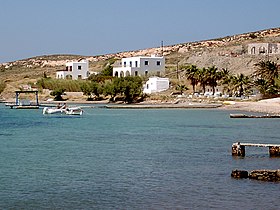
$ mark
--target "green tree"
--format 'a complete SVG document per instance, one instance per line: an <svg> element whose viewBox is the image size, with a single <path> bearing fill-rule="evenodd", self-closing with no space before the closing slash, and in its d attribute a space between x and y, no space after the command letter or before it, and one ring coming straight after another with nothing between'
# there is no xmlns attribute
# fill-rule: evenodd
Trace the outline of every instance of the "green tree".
<svg viewBox="0 0 280 210"><path fill-rule="evenodd" d="M199 69L197 76L198 74L198 83L199 81L201 88L202 86L203 92L204 94L206 90L206 86L208 83L208 76L207 69L205 68L201 68L203 69Z"/></svg>
<svg viewBox="0 0 280 210"><path fill-rule="evenodd" d="M82 83L80 88L81 88L82 91L84 95L86 95L88 97L87 100L92 100L92 92L90 87L90 83Z"/></svg>
<svg viewBox="0 0 280 210"><path fill-rule="evenodd" d="M242 73L234 77L232 77L233 82L234 86L236 89L237 91L238 89L238 94L239 96L243 96L244 95L244 91L248 89L246 88L249 88L251 82L249 76L246 76Z"/></svg>
<svg viewBox="0 0 280 210"><path fill-rule="evenodd" d="M176 86L176 90L180 91L181 96L183 93L183 91L188 90L187 86L183 84L179 84Z"/></svg>
<svg viewBox="0 0 280 210"><path fill-rule="evenodd" d="M253 74L253 77L255 77L255 81L254 83L260 92L264 97L273 97L278 94L279 87L277 83L277 82L279 75L279 71L278 64L272 61L268 60L266 61L259 61L261 62L255 64L256 68L256 69Z"/></svg>
<svg viewBox="0 0 280 210"><path fill-rule="evenodd" d="M227 69L224 69L224 67L221 71L221 75L220 84L224 86L223 87L224 91L230 95L231 97L232 95L232 91L233 93L234 86L233 82L235 78L235 76L233 76L231 72Z"/></svg>
<svg viewBox="0 0 280 210"><path fill-rule="evenodd" d="M279 71L278 64L272 61L268 61L270 60L266 61L260 61L260 62L255 64L255 66L258 68L254 71L254 75L258 78L262 78L268 81L271 85L275 85L275 81L278 77L279 75Z"/></svg>
<svg viewBox="0 0 280 210"><path fill-rule="evenodd" d="M222 77L221 73L219 72L217 67L213 66L211 67L209 67L207 71L208 77L208 84L213 90L213 96L215 93L215 89L218 84L218 82Z"/></svg>
<svg viewBox="0 0 280 210"><path fill-rule="evenodd" d="M90 87L92 94L93 94L98 98L99 98L101 93L102 93L102 88L100 84L96 82L92 82L90 83Z"/></svg>
<svg viewBox="0 0 280 210"><path fill-rule="evenodd" d="M254 84L263 96L263 97L267 98L272 97L278 94L278 87L274 85L272 85L266 80L262 78L257 79L254 83Z"/></svg>
<svg viewBox="0 0 280 210"><path fill-rule="evenodd" d="M65 93L65 89L61 88L59 88L54 90L49 94L53 96L54 96L54 100L57 101L63 101L62 95L66 94Z"/></svg>
<svg viewBox="0 0 280 210"><path fill-rule="evenodd" d="M110 101L112 101L117 94L117 93L116 89L115 89L112 81L106 81L104 85L103 86L103 90L102 88L103 92L102 91L103 95L108 96L110 96Z"/></svg>
<svg viewBox="0 0 280 210"><path fill-rule="evenodd" d="M125 102L130 103L132 103L135 99L137 96L141 95L142 91L142 80L140 77L136 77L128 76L129 77L125 77L121 78L121 92L125 97Z"/></svg>
<svg viewBox="0 0 280 210"><path fill-rule="evenodd" d="M195 92L195 88L198 83L199 79L198 81L198 74L199 70L196 65L189 65L191 66L187 66L186 69L186 76L187 78L190 82L192 86L193 92L194 94Z"/></svg>

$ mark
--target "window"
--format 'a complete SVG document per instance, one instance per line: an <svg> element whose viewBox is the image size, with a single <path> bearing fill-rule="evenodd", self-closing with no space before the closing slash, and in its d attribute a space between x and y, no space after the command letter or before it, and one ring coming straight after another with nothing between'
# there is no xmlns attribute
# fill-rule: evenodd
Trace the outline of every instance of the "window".
<svg viewBox="0 0 280 210"><path fill-rule="evenodd" d="M156 63L157 66L160 66L161 64L160 60L159 62L158 60Z"/></svg>
<svg viewBox="0 0 280 210"><path fill-rule="evenodd" d="M145 72L145 76L147 76L148 75L148 71L146 70Z"/></svg>
<svg viewBox="0 0 280 210"><path fill-rule="evenodd" d="M78 65L78 70L81 70L82 68L82 66Z"/></svg>
<svg viewBox="0 0 280 210"><path fill-rule="evenodd" d="M146 61L145 60L144 65L148 66L146 65L149 65L149 63L150 62Z"/></svg>
<svg viewBox="0 0 280 210"><path fill-rule="evenodd" d="M130 67L132 67L132 61L130 61Z"/></svg>
<svg viewBox="0 0 280 210"><path fill-rule="evenodd" d="M138 76L138 71L135 71L135 76Z"/></svg>
<svg viewBox="0 0 280 210"><path fill-rule="evenodd" d="M70 70L68 71L72 71L72 66L70 66Z"/></svg>
<svg viewBox="0 0 280 210"><path fill-rule="evenodd" d="M252 47L251 50L251 54L255 54L255 47Z"/></svg>
<svg viewBox="0 0 280 210"><path fill-rule="evenodd" d="M78 79L82 79L82 75L78 75Z"/></svg>
<svg viewBox="0 0 280 210"><path fill-rule="evenodd" d="M135 61L135 67L138 67L138 61Z"/></svg>
<svg viewBox="0 0 280 210"><path fill-rule="evenodd" d="M126 67L126 62L123 63L124 67Z"/></svg>
<svg viewBox="0 0 280 210"><path fill-rule="evenodd" d="M266 51L265 47L260 47L259 50L259 54L263 54L262 53L264 54Z"/></svg>

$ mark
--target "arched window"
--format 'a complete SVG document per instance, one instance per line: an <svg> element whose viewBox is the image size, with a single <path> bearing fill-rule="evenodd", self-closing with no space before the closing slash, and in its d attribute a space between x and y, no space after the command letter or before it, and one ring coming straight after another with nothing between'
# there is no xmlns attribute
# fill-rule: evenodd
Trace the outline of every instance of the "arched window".
<svg viewBox="0 0 280 210"><path fill-rule="evenodd" d="M116 71L114 75L116 77L118 77L118 72Z"/></svg>
<svg viewBox="0 0 280 210"><path fill-rule="evenodd" d="M120 77L124 77L124 72L122 70L120 73Z"/></svg>
<svg viewBox="0 0 280 210"><path fill-rule="evenodd" d="M265 47L260 47L259 50L259 54L265 54L266 50Z"/></svg>
<svg viewBox="0 0 280 210"><path fill-rule="evenodd" d="M128 71L126 71L125 76L130 76L130 72Z"/></svg>
<svg viewBox="0 0 280 210"><path fill-rule="evenodd" d="M255 47L252 47L251 50L251 54L253 54L254 56L255 52Z"/></svg>

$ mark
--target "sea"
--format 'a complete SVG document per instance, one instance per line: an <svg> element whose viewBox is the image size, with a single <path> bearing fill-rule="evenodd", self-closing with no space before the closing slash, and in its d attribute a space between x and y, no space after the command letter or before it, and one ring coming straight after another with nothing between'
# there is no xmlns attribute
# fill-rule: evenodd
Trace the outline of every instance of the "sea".
<svg viewBox="0 0 280 210"><path fill-rule="evenodd" d="M280 158L269 158L268 148L246 148L246 157L232 157L231 152L231 147L234 142L265 143L280 144L279 133L280 119L231 119L228 114L237 112L227 110L209 109L108 109L98 105L94 108L84 107L84 115L80 116L50 115L42 115L42 109L32 110L21 110L11 109L0 103L0 209L136 209L280 209L279 203L280 195L280 183L259 181L248 179L237 179L231 178L231 170L280 169Z"/></svg>

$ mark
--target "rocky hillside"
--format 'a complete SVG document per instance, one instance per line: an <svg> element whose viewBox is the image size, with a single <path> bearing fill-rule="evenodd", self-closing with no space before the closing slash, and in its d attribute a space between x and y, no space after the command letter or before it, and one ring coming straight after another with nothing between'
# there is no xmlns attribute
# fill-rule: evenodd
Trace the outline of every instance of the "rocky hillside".
<svg viewBox="0 0 280 210"><path fill-rule="evenodd" d="M112 54L93 56L65 55L58 55L40 56L12 62L0 64L0 71L1 79L7 82L11 87L30 80L35 80L43 75L44 71L48 76L55 76L55 71L64 68L65 63L83 57L87 58L90 62L90 71L100 71L110 58L119 59L125 57L156 54L163 54L166 58L167 74L175 70L177 65L195 64L199 67L208 67L214 65L220 68L226 68L234 73L240 73L251 74L254 68L254 64L263 59L267 59L265 55L248 55L247 50L248 43L266 42L275 43L280 43L280 28L274 28L260 31L247 33L231 36L215 39L195 42L176 44L177 45L123 52ZM278 62L280 55L274 55L269 58Z"/></svg>

